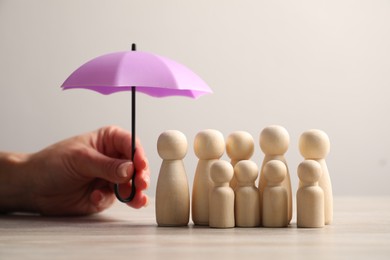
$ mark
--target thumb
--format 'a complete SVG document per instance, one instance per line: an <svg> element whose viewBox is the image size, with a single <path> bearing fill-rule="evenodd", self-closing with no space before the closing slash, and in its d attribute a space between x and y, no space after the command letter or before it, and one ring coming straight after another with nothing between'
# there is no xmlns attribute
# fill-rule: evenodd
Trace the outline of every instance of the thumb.
<svg viewBox="0 0 390 260"><path fill-rule="evenodd" d="M85 176L92 178L100 178L113 183L124 183L129 182L133 174L134 169L132 161L127 160L111 158L102 154L96 151L93 156L88 159L88 162L84 162L87 168L85 172Z"/></svg>

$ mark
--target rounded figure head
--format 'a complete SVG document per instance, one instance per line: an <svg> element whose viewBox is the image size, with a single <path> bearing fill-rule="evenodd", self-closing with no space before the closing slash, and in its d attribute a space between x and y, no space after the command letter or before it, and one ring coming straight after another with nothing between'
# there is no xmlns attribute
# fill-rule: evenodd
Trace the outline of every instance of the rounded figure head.
<svg viewBox="0 0 390 260"><path fill-rule="evenodd" d="M321 130L315 129L310 130L306 131L300 136L299 141L299 149L302 156L306 159L321 159L325 158L328 154L330 150L330 142L329 138L327 134Z"/></svg>
<svg viewBox="0 0 390 260"><path fill-rule="evenodd" d="M219 159L223 154L225 150L225 142L222 133L216 130L211 129L207 129L199 132L195 137L194 144L194 150L197 157L204 160Z"/></svg>
<svg viewBox="0 0 390 260"><path fill-rule="evenodd" d="M322 174L322 171L321 166L317 161L311 160L306 160L299 164L299 165L297 170L299 179L300 179L302 183L313 183L318 182Z"/></svg>
<svg viewBox="0 0 390 260"><path fill-rule="evenodd" d="M216 183L228 183L232 179L234 172L233 166L228 162L222 160L218 160L211 165L210 170L210 176L213 182Z"/></svg>
<svg viewBox="0 0 390 260"><path fill-rule="evenodd" d="M165 160L179 160L184 158L187 152L188 146L187 140L185 135L181 132L176 130L168 130L159 135L157 143L157 147L158 153L161 158Z"/></svg>
<svg viewBox="0 0 390 260"><path fill-rule="evenodd" d="M262 150L266 155L282 155L286 153L289 145L290 139L289 135L287 131L284 127L276 125L272 125L263 129L261 133L260 134L259 142Z"/></svg>
<svg viewBox="0 0 390 260"><path fill-rule="evenodd" d="M258 169L257 164L250 160L240 160L234 167L234 174L236 178L239 183L245 183L254 182L256 179L258 175Z"/></svg>
<svg viewBox="0 0 390 260"><path fill-rule="evenodd" d="M246 160L250 159L254 152L254 142L253 138L248 132L242 131L237 131L232 133L227 137L226 142L226 151L229 158L236 160Z"/></svg>
<svg viewBox="0 0 390 260"><path fill-rule="evenodd" d="M284 179L287 174L287 169L286 164L279 160L270 160L270 161L266 163L263 170L265 179L269 183L275 183L273 184L281 183Z"/></svg>

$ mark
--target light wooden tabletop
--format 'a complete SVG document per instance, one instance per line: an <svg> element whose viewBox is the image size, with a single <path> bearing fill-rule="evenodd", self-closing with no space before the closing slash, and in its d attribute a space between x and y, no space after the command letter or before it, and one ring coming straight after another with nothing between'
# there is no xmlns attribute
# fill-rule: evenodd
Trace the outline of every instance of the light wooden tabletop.
<svg viewBox="0 0 390 260"><path fill-rule="evenodd" d="M94 216L75 218L49 218L31 215L0 215L0 259L137 259L203 259L207 258L224 259L352 259L390 259L390 197L340 197L335 199L334 224L320 229L297 229L295 223L295 217L289 228L274 229L258 228L211 229L204 227L194 227L192 224L184 228L158 228L155 223L153 203L145 209L135 210L118 203L103 213Z"/></svg>

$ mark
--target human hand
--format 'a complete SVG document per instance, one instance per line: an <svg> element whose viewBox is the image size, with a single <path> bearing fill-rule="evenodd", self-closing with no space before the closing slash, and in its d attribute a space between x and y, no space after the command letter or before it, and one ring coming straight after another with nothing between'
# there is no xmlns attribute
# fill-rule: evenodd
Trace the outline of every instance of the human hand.
<svg viewBox="0 0 390 260"><path fill-rule="evenodd" d="M39 152L29 155L25 161L24 168L26 172L25 176L29 183L26 193L30 198L33 210L45 215L82 215L100 212L112 205L115 200L113 189L113 183L119 183L122 197L127 197L131 191L131 180L135 164L136 172L135 183L137 191L133 200L127 204L132 207L139 208L148 204L148 198L143 191L149 186L149 172L148 163L141 145L137 139L134 162L131 162L131 135L126 131L117 127L102 127L96 131L77 136L52 145Z"/></svg>

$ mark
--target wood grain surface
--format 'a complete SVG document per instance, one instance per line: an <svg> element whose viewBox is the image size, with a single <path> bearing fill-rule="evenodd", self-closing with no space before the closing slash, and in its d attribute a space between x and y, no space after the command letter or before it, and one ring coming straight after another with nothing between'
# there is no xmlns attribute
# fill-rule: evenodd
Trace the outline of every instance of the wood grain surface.
<svg viewBox="0 0 390 260"><path fill-rule="evenodd" d="M0 259L129 259L200 259L204 258L223 259L339 259L390 259L390 197L336 197L334 203L335 208L333 224L324 228L312 229L297 228L295 215L289 228L248 228L216 229L192 226L177 228L157 227L155 220L154 207L153 203L141 210L135 210L119 203L101 214L86 217L64 218L49 218L27 214L0 215Z"/></svg>

